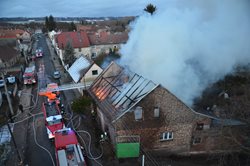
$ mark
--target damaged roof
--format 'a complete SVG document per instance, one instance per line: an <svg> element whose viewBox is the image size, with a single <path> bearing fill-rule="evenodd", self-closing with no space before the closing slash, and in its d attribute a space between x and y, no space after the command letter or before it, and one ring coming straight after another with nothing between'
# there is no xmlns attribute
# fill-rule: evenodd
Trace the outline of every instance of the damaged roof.
<svg viewBox="0 0 250 166"><path fill-rule="evenodd" d="M94 98L98 105L109 119L111 121L116 119L122 116L134 106L142 99L153 90L158 86L158 85L151 81L131 71L125 69L118 65L114 62L113 61L102 73L95 81L92 85L89 90L90 95Z"/></svg>
<svg viewBox="0 0 250 166"><path fill-rule="evenodd" d="M68 70L68 72L74 81L75 82L77 83L81 78L87 71L92 64L92 62L86 58L82 56L80 56L72 65Z"/></svg>

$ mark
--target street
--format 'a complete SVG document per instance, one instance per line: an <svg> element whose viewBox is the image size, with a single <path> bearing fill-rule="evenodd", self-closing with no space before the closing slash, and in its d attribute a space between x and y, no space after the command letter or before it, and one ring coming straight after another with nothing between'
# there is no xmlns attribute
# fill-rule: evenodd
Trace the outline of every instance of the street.
<svg viewBox="0 0 250 166"><path fill-rule="evenodd" d="M47 132L45 127L43 114L34 117L30 119L29 120L29 126L27 136L27 148L25 156L26 156L24 163L26 163L29 165L43 166L46 165L53 165L56 163L55 159L54 142L48 139L48 137ZM44 65L45 67L45 79L47 83L51 82L55 82L57 80L53 80L51 73L55 72L54 71L54 66L52 62L50 52L49 52L45 37L42 34L41 37L37 43L36 42L37 46L33 48L35 49L39 47L43 48L44 56L36 59L36 63L37 71L38 71L40 65ZM45 97L37 96L37 85L32 87L33 89L32 93L33 95L38 97L37 104L37 106L31 111L33 115L34 114L42 112L41 107L42 103L45 99Z"/></svg>
<svg viewBox="0 0 250 166"><path fill-rule="evenodd" d="M42 48L44 53L43 57L40 57L35 60L36 70L38 73L38 83L33 85L24 85L22 92L23 96L20 102L23 103L25 110L23 114L19 114L16 119L14 133L19 151L24 165L47 166L55 166L56 164L54 142L48 139L48 137L44 119L42 112L42 103L47 99L43 96L38 96L38 89L46 87L47 83L55 82L59 84L67 84L72 81L64 71L57 56L54 52L48 39L41 33L39 40L34 43L33 49L40 47ZM97 129L96 123L92 120L90 112L81 116L72 114L71 118L67 113L67 118L64 118L69 122L65 122L66 127L72 127L74 123L75 130L82 131L78 133L80 145L88 149L84 149L86 154L90 159L86 158L88 166L89 164L94 166L101 165L101 160L103 153L102 147L97 147L99 140L99 136L95 138L95 129ZM81 96L77 89L73 89L60 92L60 98L65 107L65 111L69 114L70 108L70 103L75 99ZM60 81L53 78L53 72L58 69L61 73L61 77ZM17 165L18 160L16 157L15 161L10 159L7 164L8 166ZM106 152L110 153L111 149L108 145L103 145ZM110 165L112 162L108 156L105 164ZM44 64L44 74L39 74L40 69ZM72 121L69 119L72 118Z"/></svg>

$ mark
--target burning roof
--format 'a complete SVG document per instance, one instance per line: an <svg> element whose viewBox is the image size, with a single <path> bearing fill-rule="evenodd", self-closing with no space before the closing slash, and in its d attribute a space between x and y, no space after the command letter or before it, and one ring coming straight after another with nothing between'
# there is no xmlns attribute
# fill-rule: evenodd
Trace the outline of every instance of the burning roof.
<svg viewBox="0 0 250 166"><path fill-rule="evenodd" d="M113 120L118 117L119 117L125 113L144 97L149 93L155 88L157 87L157 84L137 74L130 71L126 70L115 63L111 61L111 64L107 68L95 81L90 88L89 92L96 101L101 109L104 111L106 111L111 120Z"/></svg>

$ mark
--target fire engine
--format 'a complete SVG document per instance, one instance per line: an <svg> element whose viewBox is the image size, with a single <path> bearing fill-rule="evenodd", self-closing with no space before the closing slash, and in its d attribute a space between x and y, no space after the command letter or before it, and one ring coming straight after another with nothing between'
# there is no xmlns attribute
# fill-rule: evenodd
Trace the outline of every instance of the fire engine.
<svg viewBox="0 0 250 166"><path fill-rule="evenodd" d="M37 82L36 79L36 74L35 65L32 65L28 67L27 66L23 75L24 84L26 85L29 84L35 84Z"/></svg>
<svg viewBox="0 0 250 166"><path fill-rule="evenodd" d="M64 125L61 113L60 108L57 102L56 101L53 101L49 102L44 102L42 106L42 110L44 115L46 129L47 129L48 138L50 139L54 138L55 131L59 130L64 128Z"/></svg>
<svg viewBox="0 0 250 166"><path fill-rule="evenodd" d="M47 83L47 88L45 93L45 97L46 95L48 99L48 102L52 101L56 101L58 105L59 103L60 105L60 93L58 89L58 84L56 83L49 83L48 85Z"/></svg>
<svg viewBox="0 0 250 166"><path fill-rule="evenodd" d="M56 154L57 166L86 166L86 162L83 156L82 151L77 139L75 132L69 128L65 128L55 132L55 150Z"/></svg>

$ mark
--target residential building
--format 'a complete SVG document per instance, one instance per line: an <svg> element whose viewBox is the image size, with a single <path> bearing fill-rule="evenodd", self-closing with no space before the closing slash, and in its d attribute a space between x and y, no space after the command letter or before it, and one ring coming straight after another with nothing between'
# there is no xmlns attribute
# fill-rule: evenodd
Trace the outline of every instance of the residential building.
<svg viewBox="0 0 250 166"><path fill-rule="evenodd" d="M16 63L20 58L20 54L19 50L17 46L17 42L16 39L10 38L3 38L5 39L0 39L0 67L10 67L16 64Z"/></svg>
<svg viewBox="0 0 250 166"><path fill-rule="evenodd" d="M91 46L90 50L91 54L91 58L95 58L96 57L100 54L103 53L107 54L111 52L109 51L116 52L120 49L121 45L126 43L128 39L128 34L127 32L111 33L108 31L99 31L94 34L87 35L89 36L89 38Z"/></svg>
<svg viewBox="0 0 250 166"><path fill-rule="evenodd" d="M1 39L6 38L11 39L9 38L15 39L19 36L23 34L25 31L20 29L0 29L0 37Z"/></svg>
<svg viewBox="0 0 250 166"><path fill-rule="evenodd" d="M57 53L62 61L64 66L63 58L65 47L69 42L71 45L74 49L75 57L77 58L81 55L83 55L90 58L90 43L87 35L86 32L81 31L79 32L63 32L57 35L56 36L56 47Z"/></svg>
<svg viewBox="0 0 250 166"><path fill-rule="evenodd" d="M159 155L173 154L184 155L206 153L211 153L238 150L237 145L232 140L225 138L229 131L233 133L238 130L239 126L244 124L236 120L222 119L209 115L196 112L185 104L173 94L161 85L157 84L152 81L147 79L142 76L128 70L112 62L92 84L88 91L95 101L97 117L103 131L106 132L115 150L120 143L132 143L137 142L144 151L150 151ZM127 148L128 151L133 150Z"/></svg>
<svg viewBox="0 0 250 166"><path fill-rule="evenodd" d="M68 72L76 84L77 83L82 83L87 86L87 87L91 85L96 78L100 75L103 70L96 64L91 60L86 57L82 56L80 56L72 65L68 70ZM79 89L79 91L82 95L83 92L83 89Z"/></svg>
<svg viewBox="0 0 250 166"><path fill-rule="evenodd" d="M31 34L29 32L25 31L21 34L19 34L18 33L17 38L21 40L22 43L30 43L31 41Z"/></svg>
<svg viewBox="0 0 250 166"><path fill-rule="evenodd" d="M26 32L24 30L16 29L0 29L0 67L10 67L16 64L16 63L20 58L20 45L17 39Z"/></svg>
<svg viewBox="0 0 250 166"><path fill-rule="evenodd" d="M60 34L62 32L60 31L57 32L53 30L52 31L48 33L48 35L54 48L55 48L56 44L56 35Z"/></svg>
<svg viewBox="0 0 250 166"><path fill-rule="evenodd" d="M21 34L18 34L17 36L17 40L20 52L23 54L25 58L27 58L29 53L31 53L32 46L31 39L31 34L29 32L25 31Z"/></svg>

